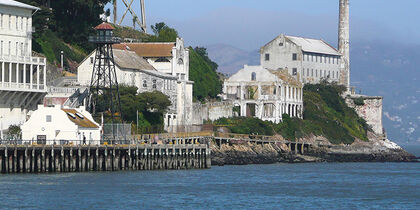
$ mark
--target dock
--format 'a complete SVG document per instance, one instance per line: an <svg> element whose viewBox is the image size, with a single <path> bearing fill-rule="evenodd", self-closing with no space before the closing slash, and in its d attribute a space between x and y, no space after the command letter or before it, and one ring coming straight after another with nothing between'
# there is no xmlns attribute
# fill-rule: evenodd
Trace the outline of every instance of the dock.
<svg viewBox="0 0 420 210"><path fill-rule="evenodd" d="M0 173L37 173L60 172L78 172L101 171L143 170L159 170L182 169L206 169L211 167L210 149L208 144L134 144L130 145L46 145L0 145Z"/></svg>

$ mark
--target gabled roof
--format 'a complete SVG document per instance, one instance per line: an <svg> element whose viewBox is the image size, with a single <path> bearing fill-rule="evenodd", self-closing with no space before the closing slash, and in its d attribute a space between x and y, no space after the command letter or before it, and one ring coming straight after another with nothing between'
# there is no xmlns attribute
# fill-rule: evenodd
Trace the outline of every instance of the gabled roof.
<svg viewBox="0 0 420 210"><path fill-rule="evenodd" d="M119 67L123 69L144 70L151 70L156 71L156 69L144 59L136 54L136 53L132 51L115 49L114 51L113 49L114 60L115 64L119 66Z"/></svg>
<svg viewBox="0 0 420 210"><path fill-rule="evenodd" d="M301 47L303 51L308 52L324 54L335 55L340 56L341 54L333 47L324 41L319 39L313 39L300 37L284 35L284 36L292 42Z"/></svg>
<svg viewBox="0 0 420 210"><path fill-rule="evenodd" d="M38 9L40 8L36 7L30 5L15 1L11 0L0 0L0 5L4 5L9 6L22 8L34 10L40 10Z"/></svg>
<svg viewBox="0 0 420 210"><path fill-rule="evenodd" d="M114 44L113 47L115 49L128 50L133 51L138 55L142 57L172 57L172 49L175 45L175 42L168 42L166 43L126 43Z"/></svg>
<svg viewBox="0 0 420 210"><path fill-rule="evenodd" d="M94 123L85 116L76 110L74 109L62 109L67 115L67 116L72 122L81 127L88 128L99 128L99 126ZM83 117L83 119L80 117L81 116ZM79 114L80 116L78 116ZM72 117L73 116L75 117Z"/></svg>

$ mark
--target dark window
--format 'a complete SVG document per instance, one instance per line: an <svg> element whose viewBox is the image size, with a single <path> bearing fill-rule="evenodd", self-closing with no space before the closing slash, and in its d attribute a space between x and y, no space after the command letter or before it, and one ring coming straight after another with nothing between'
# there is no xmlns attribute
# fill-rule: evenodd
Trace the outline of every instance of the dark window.
<svg viewBox="0 0 420 210"><path fill-rule="evenodd" d="M284 45L282 41L281 43L280 41L279 46L283 46Z"/></svg>
<svg viewBox="0 0 420 210"><path fill-rule="evenodd" d="M159 58L154 62L170 62L167 58L163 57L161 57Z"/></svg>
<svg viewBox="0 0 420 210"><path fill-rule="evenodd" d="M294 61L297 60L297 54L295 53L293 53L292 58Z"/></svg>
<svg viewBox="0 0 420 210"><path fill-rule="evenodd" d="M152 87L152 88L156 89L157 85L156 84L156 80L151 81L153 82Z"/></svg>
<svg viewBox="0 0 420 210"><path fill-rule="evenodd" d="M256 81L256 73L254 72L252 72L251 76L251 80L254 81Z"/></svg>
<svg viewBox="0 0 420 210"><path fill-rule="evenodd" d="M52 116L50 115L46 115L46 122L51 122L52 120Z"/></svg>
<svg viewBox="0 0 420 210"><path fill-rule="evenodd" d="M293 76L297 75L297 68L293 68Z"/></svg>
<svg viewBox="0 0 420 210"><path fill-rule="evenodd" d="M265 60L268 61L270 60L270 54L266 53L268 54L265 54Z"/></svg>
<svg viewBox="0 0 420 210"><path fill-rule="evenodd" d="M143 87L147 88L145 87L147 87L147 81L145 80L143 80Z"/></svg>
<svg viewBox="0 0 420 210"><path fill-rule="evenodd" d="M90 57L90 63L93 64L94 60L94 58L92 57Z"/></svg>

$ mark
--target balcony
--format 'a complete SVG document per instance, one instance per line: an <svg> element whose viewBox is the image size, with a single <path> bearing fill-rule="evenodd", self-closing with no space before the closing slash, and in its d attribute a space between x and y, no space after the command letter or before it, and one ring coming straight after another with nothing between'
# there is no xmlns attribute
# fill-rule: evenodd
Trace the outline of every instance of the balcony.
<svg viewBox="0 0 420 210"><path fill-rule="evenodd" d="M112 44L119 43L121 42L121 38L110 36L101 36L98 35L94 36L89 36L89 37L88 41L92 43L103 44Z"/></svg>
<svg viewBox="0 0 420 210"><path fill-rule="evenodd" d="M0 62L2 61L6 62L17 63L36 64L37 65L45 65L46 63L46 58L39 57L25 56L7 55L0 55Z"/></svg>

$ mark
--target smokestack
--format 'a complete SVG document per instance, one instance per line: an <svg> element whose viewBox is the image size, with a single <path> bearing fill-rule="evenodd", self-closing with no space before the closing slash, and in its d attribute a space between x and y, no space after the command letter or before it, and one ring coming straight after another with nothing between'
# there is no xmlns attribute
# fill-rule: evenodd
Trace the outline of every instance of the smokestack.
<svg viewBox="0 0 420 210"><path fill-rule="evenodd" d="M342 55L341 61L340 84L345 85L349 90L350 84L350 52L349 37L350 39L349 32L349 0L339 0L339 24L338 43L338 47L339 51Z"/></svg>
<svg viewBox="0 0 420 210"><path fill-rule="evenodd" d="M117 22L117 0L113 0L113 23L116 24Z"/></svg>

